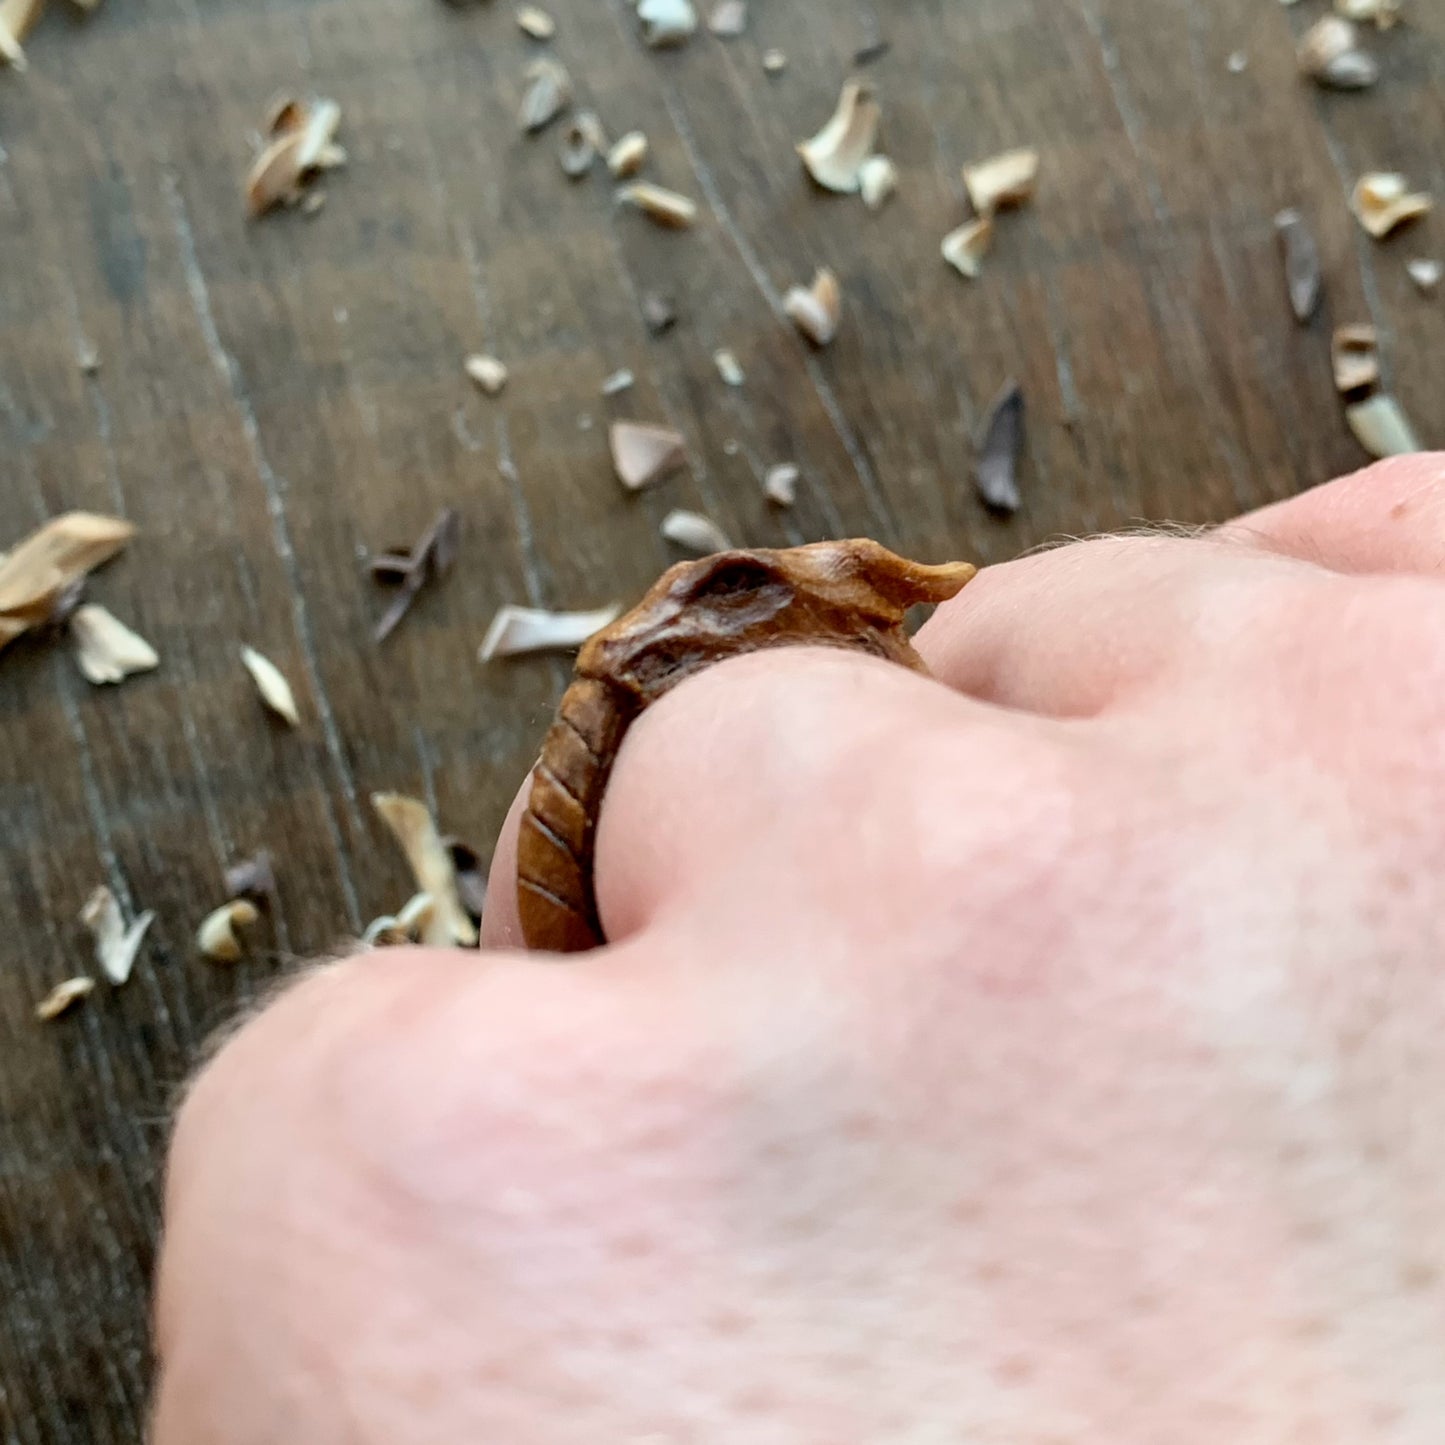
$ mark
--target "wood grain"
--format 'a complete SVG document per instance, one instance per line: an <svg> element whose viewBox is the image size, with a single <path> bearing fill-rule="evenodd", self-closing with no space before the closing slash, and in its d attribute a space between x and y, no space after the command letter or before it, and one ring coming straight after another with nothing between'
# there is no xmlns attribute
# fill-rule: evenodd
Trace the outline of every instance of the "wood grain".
<svg viewBox="0 0 1445 1445"><path fill-rule="evenodd" d="M308 955L332 947L408 894L404 865L364 802L372 789L397 788L433 799L444 827L487 846L529 765L567 674L559 661L477 666L474 648L500 602L576 607L633 599L672 559L655 528L672 506L708 511L738 541L758 547L864 533L921 559L999 560L1044 540L1150 518L1205 522L1309 486L1360 463L1329 382L1329 327L1369 319L1380 329L1387 377L1425 438L1445 443L1445 397L1433 380L1445 319L1406 279L1406 257L1445 253L1436 221L1377 246L1354 227L1344 197L1361 169L1394 168L1444 197L1445 12L1416 3L1408 26L1372 40L1385 74L1374 92L1330 96L1299 83L1292 44L1317 9L1238 0L908 0L892 5L757 0L749 34L657 55L640 46L626 0L554 0L557 54L613 134L641 127L654 146L648 176L701 202L697 228L669 234L614 206L604 177L563 181L553 134L526 140L514 120L529 42L502 0L110 0L87 22L55 7L31 40L29 74L0 73L0 547L67 507L123 513L141 534L90 592L159 648L161 670L102 692L86 685L61 646L24 640L0 657L0 849L0 1443L135 1441L147 1394L146 1312L167 1114L209 1035ZM313 90L340 99L351 166L327 181L325 210L246 223L240 198L250 133L277 89ZM810 188L791 147L828 117L856 47L879 32L892 48L870 67L902 185L881 215ZM90 959L76 912L97 881L160 915L132 981L42 1028L33 1003ZM968 286L938 259L938 241L965 217L960 166L1017 143L1045 156L1037 203L1004 219L982 281ZM380 649L368 634L386 599L363 575L362 553L413 539L444 504L462 513L465 556ZM228 971L195 956L193 927L221 898L222 868L263 844L277 855L281 903L254 956ZM1029 396L1022 511L1006 522L986 516L968 484L969 436L1008 375ZM690 468L652 493L626 497L609 474L605 425L618 416L673 424L688 437ZM1286 305L1271 219L1285 205L1301 206L1319 235L1329 285L1322 314L1300 329ZM780 317L781 293L826 263L844 282L846 321L831 349L810 353ZM305 721L293 734L263 715L236 655L243 641L273 657L295 685ZM503 397L479 396L460 372L463 355L482 348L512 368ZM770 508L760 479L779 460L802 466L798 507ZM676 298L680 324L654 339L638 310L652 289ZM727 345L744 365L746 386L724 388L710 357ZM600 380L625 365L635 389L604 400ZM93 378L75 360L87 339L103 359ZM789 54L786 72L763 72L767 47Z"/></svg>

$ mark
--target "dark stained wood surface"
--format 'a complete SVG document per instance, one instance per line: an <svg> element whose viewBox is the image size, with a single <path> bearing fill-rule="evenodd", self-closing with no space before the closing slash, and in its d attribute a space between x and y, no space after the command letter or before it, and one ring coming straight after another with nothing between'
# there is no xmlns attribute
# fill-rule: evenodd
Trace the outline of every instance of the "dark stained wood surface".
<svg viewBox="0 0 1445 1445"><path fill-rule="evenodd" d="M748 35L657 54L641 47L626 0L554 0L557 54L614 135L637 126L652 139L651 177L703 203L695 230L666 234L614 206L601 173L573 186L560 176L555 135L523 139L514 119L530 42L502 0L110 0L88 21L56 4L30 43L31 72L0 77L0 548L72 506L125 514L142 531L90 591L160 649L161 670L102 691L83 682L63 644L22 641L0 663L0 1443L136 1441L147 1385L146 1312L167 1114L208 1037L310 954L336 946L410 892L403 862L368 809L369 792L391 787L433 799L443 825L487 849L567 676L558 660L478 666L474 649L499 603L586 606L637 595L672 557L656 526L670 506L707 510L736 538L759 546L865 533L923 559L999 560L1046 539L1157 518L1203 523L1291 493L1360 463L1331 389L1327 334L1335 321L1371 320L1381 329L1387 377L1426 439L1445 444L1445 313L1406 279L1407 257L1445 253L1437 220L1376 246L1350 220L1344 200L1360 170L1391 168L1445 197L1445 10L1406 0L1410 24L1370 41L1385 74L1373 93L1327 96L1298 81L1292 45L1322 0L892 0L755 0ZM244 220L239 187L267 98L285 88L336 96L350 159L318 216ZM871 67L902 186L881 216L810 187L791 148L827 118L856 48L880 31L892 49ZM133 979L47 1027L31 1011L50 984L91 964L77 909L97 881L160 915ZM982 281L966 284L940 262L939 239L965 217L960 165L1023 142L1044 153L1037 203L1004 219ZM465 559L379 650L368 636L385 599L363 574L365 551L411 540L445 503L463 514ZM221 869L262 844L277 854L282 901L249 960L229 970L196 957L194 926L222 898ZM970 433L1006 376L1021 379L1029 401L1024 510L1008 523L985 516L969 486ZM691 470L641 498L623 495L607 463L606 424L615 417L672 422L688 436ZM1305 330L1288 314L1271 218L1300 204L1318 233L1329 277L1325 311ZM780 293L823 263L843 280L847 317L834 347L811 354L780 318ZM243 641L271 655L296 685L305 725L291 734L264 716L236 656ZM493 349L513 371L503 397L481 397L461 374L463 355ZM779 513L760 494L763 470L788 459L804 468L797 509ZM679 326L659 340L640 321L639 296L655 288L677 298ZM747 369L742 390L724 388L710 358L726 345ZM598 383L622 365L637 373L633 391L603 400ZM103 358L93 379L75 361L87 338ZM775 45L791 63L770 77L760 58Z"/></svg>

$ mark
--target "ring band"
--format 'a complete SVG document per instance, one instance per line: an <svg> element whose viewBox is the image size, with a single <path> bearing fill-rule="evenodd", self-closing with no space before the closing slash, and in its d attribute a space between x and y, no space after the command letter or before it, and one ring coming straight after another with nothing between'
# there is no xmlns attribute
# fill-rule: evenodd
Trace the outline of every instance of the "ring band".
<svg viewBox="0 0 1445 1445"><path fill-rule="evenodd" d="M606 786L623 736L641 712L684 680L729 657L782 646L823 646L858 650L926 674L928 670L904 630L905 614L914 605L943 602L956 595L977 571L970 563L927 566L906 560L868 539L819 543L787 550L730 550L671 568L631 611L587 641L543 746L517 841L517 899L523 937L530 949L573 953L605 944L592 881L596 832Z"/></svg>

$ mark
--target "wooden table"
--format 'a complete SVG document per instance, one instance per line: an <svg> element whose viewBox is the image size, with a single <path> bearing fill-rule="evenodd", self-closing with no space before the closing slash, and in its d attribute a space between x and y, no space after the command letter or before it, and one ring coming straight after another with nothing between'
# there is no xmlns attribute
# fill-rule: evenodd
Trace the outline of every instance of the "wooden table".
<svg viewBox="0 0 1445 1445"><path fill-rule="evenodd" d="M111 690L87 685L62 641L23 641L0 656L0 919L0 1441L135 1442L147 1390L146 1303L168 1113L206 1039L311 954L336 947L411 891L403 862L367 805L372 789L411 791L485 852L567 675L559 659L479 666L475 647L502 602L578 608L633 596L673 558L657 523L675 505L708 512L735 538L762 546L865 533L921 557L998 561L1045 540L1154 518L1206 523L1312 485L1361 462L1330 383L1330 326L1367 319L1380 328L1387 379L1426 439L1445 440L1442 306L1413 289L1404 260L1445 250L1430 221L1382 246L1364 237L1345 207L1356 174L1384 167L1445 195L1445 11L1415 0L1408 25L1370 40L1385 74L1371 93L1326 95L1299 81L1292 49L1319 1L1191 0L756 0L746 36L647 51L625 0L551 0L559 32L547 48L520 33L507 0L110 0L88 21L57 7L31 39L29 73L0 75L0 548L68 507L125 514L141 533L90 591L159 648L161 669ZM669 234L614 206L606 178L563 179L556 131L526 139L515 123L524 65L546 49L570 67L579 103L651 139L650 177L699 199L697 227ZM239 189L268 97L287 88L338 98L351 165L327 180L325 209L246 221ZM881 215L810 186L792 149L828 116L857 49L881 36L891 48L870 64L902 186ZM92 966L76 910L99 881L159 917L132 981L43 1026L32 1008L53 982ZM1017 143L1044 154L1036 204L1003 218L982 280L968 284L941 263L939 240L966 217L959 167ZM362 569L366 552L414 537L444 504L464 518L464 558L381 648L369 639L384 598ZM221 869L263 844L277 855L281 903L245 962L226 969L197 956L194 927L223 898ZM1007 376L1021 380L1030 405L1021 513L1007 522L986 515L970 489L971 432ZM688 472L641 496L626 496L610 473L606 428L617 417L672 423L688 437ZM1329 281L1324 312L1302 329L1286 308L1272 217L1299 204L1318 233ZM780 315L780 293L825 263L842 278L847 316L834 346L810 353ZM265 716L237 659L243 641L269 654L294 681L305 718L294 733ZM503 396L482 396L460 370L473 350L493 350L512 370ZM796 508L770 507L759 480L781 460L803 469ZM678 325L654 338L639 315L647 291L675 297ZM744 387L723 386L711 357L725 345L746 369ZM622 366L637 374L632 390L604 399L599 383ZM87 342L102 360L91 377L76 362Z"/></svg>

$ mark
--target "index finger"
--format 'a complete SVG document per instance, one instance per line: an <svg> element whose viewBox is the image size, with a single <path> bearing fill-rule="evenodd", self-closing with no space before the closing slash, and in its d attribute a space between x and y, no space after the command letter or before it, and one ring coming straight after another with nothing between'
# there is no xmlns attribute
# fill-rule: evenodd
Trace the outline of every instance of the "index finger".
<svg viewBox="0 0 1445 1445"><path fill-rule="evenodd" d="M760 925L775 901L843 917L910 848L929 846L919 807L947 810L939 786L970 789L973 825L986 829L990 806L1015 808L1017 797L1002 785L999 760L1024 733L1036 738L1052 724L992 707L896 665L859 654L820 648L784 648L740 657L718 665L683 684L641 715L624 739L611 777L599 828L595 865L596 893L606 936L615 943L682 913L701 911L715 928ZM482 939L488 948L522 945L516 907L516 835L526 789L511 809L495 858Z"/></svg>

